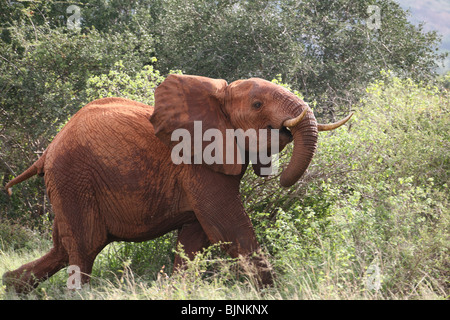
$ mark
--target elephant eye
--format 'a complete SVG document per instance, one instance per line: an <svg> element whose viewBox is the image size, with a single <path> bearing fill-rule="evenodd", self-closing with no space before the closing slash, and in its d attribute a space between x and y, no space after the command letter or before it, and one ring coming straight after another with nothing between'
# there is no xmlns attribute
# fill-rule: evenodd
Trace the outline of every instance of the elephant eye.
<svg viewBox="0 0 450 320"><path fill-rule="evenodd" d="M253 103L252 106L254 109L260 109L262 105L262 102L258 101L257 101Z"/></svg>

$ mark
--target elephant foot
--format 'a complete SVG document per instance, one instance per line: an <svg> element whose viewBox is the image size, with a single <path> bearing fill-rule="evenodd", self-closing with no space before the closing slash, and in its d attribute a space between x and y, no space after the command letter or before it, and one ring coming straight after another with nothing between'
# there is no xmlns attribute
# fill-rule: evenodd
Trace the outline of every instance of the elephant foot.
<svg viewBox="0 0 450 320"><path fill-rule="evenodd" d="M259 252L250 257L240 257L240 264L243 271L245 275L249 277L249 280L255 284L260 289L265 287L272 286L274 282L274 275L273 270L269 262L265 256L260 252Z"/></svg>
<svg viewBox="0 0 450 320"><path fill-rule="evenodd" d="M3 285L5 285L7 291L13 291L19 294L26 294L33 290L38 284L37 279L30 273L25 270L21 274L16 272L16 271L11 271L5 272L2 278Z"/></svg>
<svg viewBox="0 0 450 320"><path fill-rule="evenodd" d="M3 276L3 284L6 286L7 290L13 290L17 293L27 294L28 293L38 286L40 282L45 280L58 271L66 265L66 256L63 251L52 248L45 256L26 264L15 270L6 272Z"/></svg>

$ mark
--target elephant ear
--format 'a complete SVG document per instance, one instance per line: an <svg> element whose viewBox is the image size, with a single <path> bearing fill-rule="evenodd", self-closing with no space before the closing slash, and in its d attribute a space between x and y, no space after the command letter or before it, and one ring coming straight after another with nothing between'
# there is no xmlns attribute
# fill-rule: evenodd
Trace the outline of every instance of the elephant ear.
<svg viewBox="0 0 450 320"><path fill-rule="evenodd" d="M170 75L155 89L155 110L150 120L154 127L156 136L172 150L172 162L179 164L181 158L174 159L174 153L177 157L182 146L184 163L205 164L216 171L231 175L240 174L243 168L237 161L240 153L233 139L228 139L232 146L227 144L227 129L234 129L225 114L223 106L225 98L225 90L228 83L224 80L198 76L180 75ZM228 162L226 154L232 148L233 155L229 156ZM208 157L213 155L213 161ZM186 149L191 151L185 154ZM203 138L206 131L207 135Z"/></svg>

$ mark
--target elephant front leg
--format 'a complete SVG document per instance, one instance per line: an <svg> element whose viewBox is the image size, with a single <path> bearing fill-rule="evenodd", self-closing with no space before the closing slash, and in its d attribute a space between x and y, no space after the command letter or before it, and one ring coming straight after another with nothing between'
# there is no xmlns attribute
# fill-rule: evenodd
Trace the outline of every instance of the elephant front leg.
<svg viewBox="0 0 450 320"><path fill-rule="evenodd" d="M199 180L192 183L186 192L188 196L190 203L201 226L211 243L225 243L223 247L231 257L236 258L240 257L256 270L258 279L262 285L270 285L273 283L272 272L270 265L262 256L260 250L250 219L246 213L242 204L239 192L239 178L232 176L227 176L213 173L214 177L202 176Z"/></svg>

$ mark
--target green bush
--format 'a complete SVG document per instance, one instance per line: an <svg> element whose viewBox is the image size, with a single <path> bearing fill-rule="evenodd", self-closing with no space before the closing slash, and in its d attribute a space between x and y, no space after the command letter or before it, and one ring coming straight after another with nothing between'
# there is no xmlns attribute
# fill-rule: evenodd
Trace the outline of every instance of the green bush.
<svg viewBox="0 0 450 320"><path fill-rule="evenodd" d="M16 223L11 222L3 219L0 223L0 252L10 250L29 250L35 247L35 243L40 241L42 237L38 232L31 230Z"/></svg>
<svg viewBox="0 0 450 320"><path fill-rule="evenodd" d="M380 287L377 297L419 297L421 288L443 297L448 296L448 283L449 225L448 197L449 149L449 92L442 88L400 79L387 72L382 72L383 80L375 82L368 87L365 97L355 108L355 114L349 124L332 132L320 134L317 154L306 174L298 184L288 189L280 189L278 176L259 180L249 171L243 181L243 199L250 214L259 240L272 256L272 260L281 273L297 268L303 270L317 282L343 289L351 285L358 291L364 292L368 290L366 283L368 267L378 266ZM285 166L290 157L291 149L287 148L281 159L281 167Z"/></svg>
<svg viewBox="0 0 450 320"><path fill-rule="evenodd" d="M146 65L139 71L132 75L129 74L124 66L122 61L117 61L108 73L88 78L86 92L88 101L92 101L96 99L107 97L122 97L137 101L150 105L154 105L154 90L164 79L164 77L160 75L159 71L154 69L152 65ZM153 63L158 60L154 57L151 62Z"/></svg>

